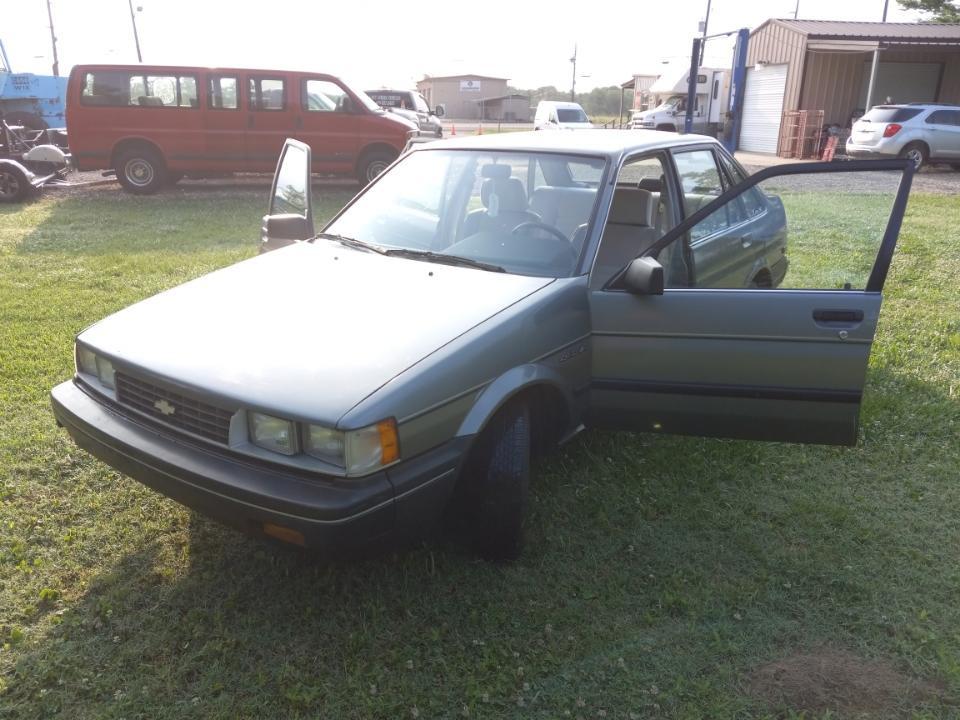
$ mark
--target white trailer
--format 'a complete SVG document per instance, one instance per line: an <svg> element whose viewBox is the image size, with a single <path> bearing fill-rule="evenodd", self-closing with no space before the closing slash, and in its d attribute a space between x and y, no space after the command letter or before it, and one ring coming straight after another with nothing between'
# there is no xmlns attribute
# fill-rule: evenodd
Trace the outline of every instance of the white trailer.
<svg viewBox="0 0 960 720"><path fill-rule="evenodd" d="M652 129L679 132L684 131L688 90L689 67L669 70L660 76L648 90L657 100L657 105L651 110L633 112L631 124L634 129ZM701 67L698 72L692 132L716 136L723 127L729 99L729 72L721 69Z"/></svg>

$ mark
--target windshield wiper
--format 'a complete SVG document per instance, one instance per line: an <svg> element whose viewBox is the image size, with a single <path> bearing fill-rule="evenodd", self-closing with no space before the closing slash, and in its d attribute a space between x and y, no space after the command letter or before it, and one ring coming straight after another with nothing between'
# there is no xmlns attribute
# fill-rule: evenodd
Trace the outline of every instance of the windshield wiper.
<svg viewBox="0 0 960 720"><path fill-rule="evenodd" d="M315 237L334 240L346 246L369 251L375 252L379 254L388 254L388 251L379 246L353 238L334 233L330 233L320 232Z"/></svg>
<svg viewBox="0 0 960 720"><path fill-rule="evenodd" d="M475 268L491 272L503 273L507 271L500 266L460 256L438 253L430 251L401 248L383 250L385 255L419 259L442 264Z"/></svg>

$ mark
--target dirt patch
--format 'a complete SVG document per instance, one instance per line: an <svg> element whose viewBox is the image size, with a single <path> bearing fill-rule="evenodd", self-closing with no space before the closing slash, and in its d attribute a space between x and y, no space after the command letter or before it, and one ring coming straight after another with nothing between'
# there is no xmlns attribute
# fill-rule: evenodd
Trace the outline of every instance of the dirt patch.
<svg viewBox="0 0 960 720"><path fill-rule="evenodd" d="M901 717L911 708L924 701L935 701L942 696L943 689L934 684L906 676L887 661L865 659L847 651L831 648L819 648L803 654L795 654L759 667L746 680L747 693L775 709L784 709L816 715L828 711L836 712L845 717Z"/></svg>

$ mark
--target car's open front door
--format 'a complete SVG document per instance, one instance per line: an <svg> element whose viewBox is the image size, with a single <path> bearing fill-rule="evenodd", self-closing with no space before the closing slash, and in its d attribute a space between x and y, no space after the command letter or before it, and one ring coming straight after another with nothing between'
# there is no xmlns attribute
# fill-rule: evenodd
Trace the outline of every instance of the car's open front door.
<svg viewBox="0 0 960 720"><path fill-rule="evenodd" d="M260 252L276 249L299 240L307 240L315 236L312 212L311 189L311 149L307 144L288 138L283 147L272 184L268 213L262 220Z"/></svg>
<svg viewBox="0 0 960 720"><path fill-rule="evenodd" d="M643 251L644 262L591 291L593 334L593 371L590 414L593 424L675 433L849 445L856 442L859 410L870 351L880 311L882 290L901 225L912 178L912 166L903 160L837 163L807 163L768 168L727 190ZM697 189L666 177L678 201ZM651 272L649 257L668 266L662 276ZM732 245L743 249L739 267L729 253ZM723 260L725 272L717 273L709 264Z"/></svg>

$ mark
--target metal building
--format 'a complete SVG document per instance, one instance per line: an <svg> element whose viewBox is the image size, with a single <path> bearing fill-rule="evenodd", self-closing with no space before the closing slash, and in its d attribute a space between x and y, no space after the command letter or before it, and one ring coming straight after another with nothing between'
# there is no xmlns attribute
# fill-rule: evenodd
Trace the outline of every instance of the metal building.
<svg viewBox="0 0 960 720"><path fill-rule="evenodd" d="M751 32L747 56L747 69L739 149L773 154L777 151L784 111L824 111L823 123L849 127L852 118L864 112L874 51L879 51L879 63L871 104L918 102L939 102L960 104L960 24L862 22L770 19Z"/></svg>
<svg viewBox="0 0 960 720"><path fill-rule="evenodd" d="M485 110L486 100L503 102L505 98L509 100L507 83L509 79L489 76L467 74L459 75L427 77L417 82L417 89L425 98L431 108L441 105L445 108L446 117L454 119L479 119Z"/></svg>

